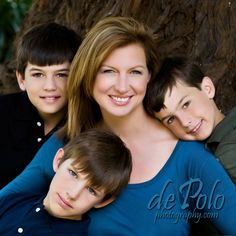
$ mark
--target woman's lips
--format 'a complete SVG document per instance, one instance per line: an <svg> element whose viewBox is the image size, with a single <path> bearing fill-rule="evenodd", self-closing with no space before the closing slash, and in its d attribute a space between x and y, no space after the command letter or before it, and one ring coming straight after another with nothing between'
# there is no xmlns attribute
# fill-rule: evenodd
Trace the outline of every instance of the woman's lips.
<svg viewBox="0 0 236 236"><path fill-rule="evenodd" d="M120 106L123 106L128 104L132 96L128 96L122 97L118 96L110 95L110 97L113 103Z"/></svg>

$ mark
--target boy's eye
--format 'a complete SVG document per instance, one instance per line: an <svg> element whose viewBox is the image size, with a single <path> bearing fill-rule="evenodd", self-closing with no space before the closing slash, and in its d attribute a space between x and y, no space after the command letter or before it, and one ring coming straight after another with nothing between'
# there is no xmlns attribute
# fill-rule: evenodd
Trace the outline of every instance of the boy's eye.
<svg viewBox="0 0 236 236"><path fill-rule="evenodd" d="M60 78L67 78L68 76L68 74L66 73L58 73L56 76Z"/></svg>
<svg viewBox="0 0 236 236"><path fill-rule="evenodd" d="M168 125L172 124L173 123L175 118L173 116L169 118L168 118L166 122Z"/></svg>
<svg viewBox="0 0 236 236"><path fill-rule="evenodd" d="M97 195L96 191L91 187L88 186L87 188L90 194L94 195L95 197Z"/></svg>
<svg viewBox="0 0 236 236"><path fill-rule="evenodd" d="M32 76L36 78L40 78L44 76L42 73L33 73Z"/></svg>
<svg viewBox="0 0 236 236"><path fill-rule="evenodd" d="M184 103L182 107L183 107L183 109L189 108L187 107L190 105L190 101L188 101Z"/></svg>
<svg viewBox="0 0 236 236"><path fill-rule="evenodd" d="M76 172L70 169L68 170L70 175L76 178L78 177Z"/></svg>

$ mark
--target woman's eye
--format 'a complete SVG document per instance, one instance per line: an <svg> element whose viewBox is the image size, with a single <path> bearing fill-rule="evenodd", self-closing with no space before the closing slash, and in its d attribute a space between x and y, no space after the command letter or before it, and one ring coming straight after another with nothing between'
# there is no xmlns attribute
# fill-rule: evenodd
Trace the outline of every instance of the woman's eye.
<svg viewBox="0 0 236 236"><path fill-rule="evenodd" d="M77 178L77 173L74 171L70 169L68 170L70 175Z"/></svg>
<svg viewBox="0 0 236 236"><path fill-rule="evenodd" d="M106 69L102 70L102 73L114 73L116 71L109 69Z"/></svg>
<svg viewBox="0 0 236 236"><path fill-rule="evenodd" d="M95 190L91 187L86 188L88 189L89 193L95 196L97 195Z"/></svg>
<svg viewBox="0 0 236 236"><path fill-rule="evenodd" d="M132 69L131 74L138 74L136 75L142 74L142 72L138 70L133 70Z"/></svg>

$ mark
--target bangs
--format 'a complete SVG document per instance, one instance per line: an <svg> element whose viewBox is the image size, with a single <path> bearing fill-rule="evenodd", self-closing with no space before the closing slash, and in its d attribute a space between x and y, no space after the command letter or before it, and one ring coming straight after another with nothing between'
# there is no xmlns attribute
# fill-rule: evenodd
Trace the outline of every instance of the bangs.
<svg viewBox="0 0 236 236"><path fill-rule="evenodd" d="M112 170L105 170L105 172L95 165L88 164L86 161L81 161L81 158L80 161L76 160L75 159L72 163L73 166L77 171L85 176L85 180L87 181L88 185L99 191L104 191L105 195L109 195L116 196L127 183L124 179L124 176L129 176L130 172L125 171L121 173L118 167L118 171Z"/></svg>
<svg viewBox="0 0 236 236"><path fill-rule="evenodd" d="M71 62L73 58L74 54L75 53L70 50L72 49L68 49L65 47L60 47L60 48L56 45L44 45L44 47L41 46L37 48L33 47L32 50L29 50L28 60L31 64L35 64L39 66L44 66L57 64L61 64L68 61L69 62Z"/></svg>

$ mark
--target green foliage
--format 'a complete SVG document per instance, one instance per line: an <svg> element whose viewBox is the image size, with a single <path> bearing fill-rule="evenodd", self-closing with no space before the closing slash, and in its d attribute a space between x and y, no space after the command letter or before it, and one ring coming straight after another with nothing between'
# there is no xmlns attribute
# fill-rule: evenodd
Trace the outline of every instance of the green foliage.
<svg viewBox="0 0 236 236"><path fill-rule="evenodd" d="M11 53L12 45L14 38L16 34L20 29L21 23L25 15L25 14L31 5L32 1L33 0L0 0L0 63L4 62L5 61L11 57Z"/></svg>

